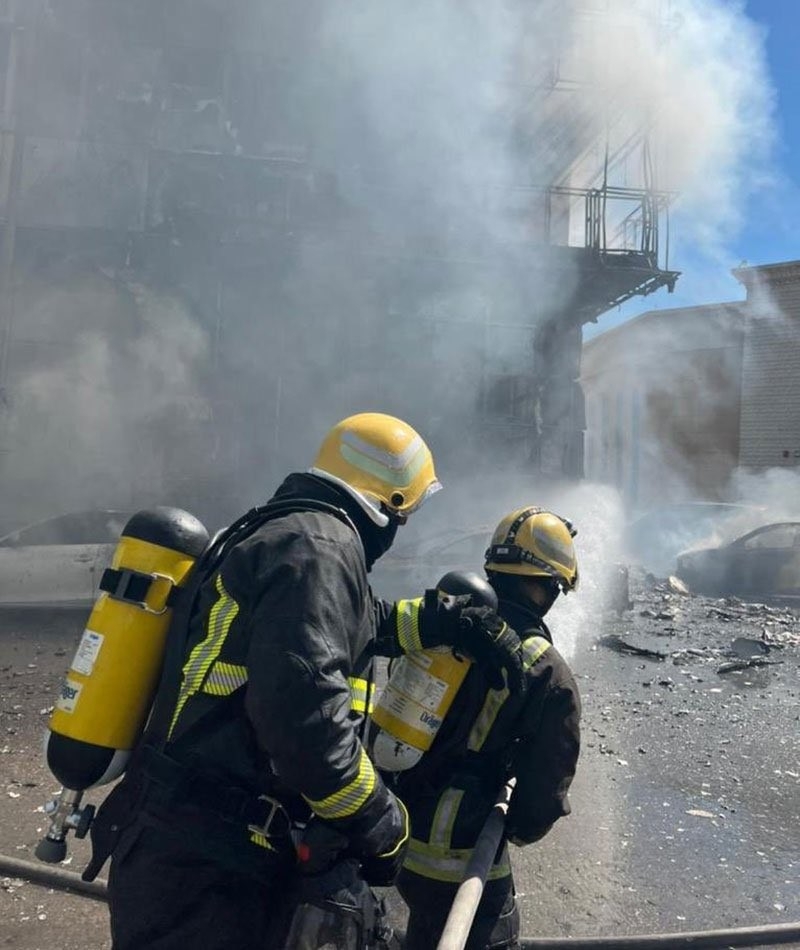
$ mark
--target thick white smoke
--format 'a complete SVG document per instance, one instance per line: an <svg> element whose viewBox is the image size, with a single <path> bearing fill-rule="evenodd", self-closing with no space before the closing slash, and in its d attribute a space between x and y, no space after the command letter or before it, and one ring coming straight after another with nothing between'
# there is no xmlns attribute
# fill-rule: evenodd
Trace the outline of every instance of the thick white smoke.
<svg viewBox="0 0 800 950"><path fill-rule="evenodd" d="M769 186L777 174L772 162L775 140L775 91L766 60L764 30L747 16L744 2L729 0L635 0L608 4L609 13L590 18L590 29L580 33L574 44L574 59L583 64L595 94L596 114L607 116L612 139L620 147L634 128L649 130L655 185L674 194L670 265L683 271L678 290L698 301L729 299L736 290L730 276L733 242L741 227L749 196Z"/></svg>
<svg viewBox="0 0 800 950"><path fill-rule="evenodd" d="M298 143L315 171L311 186L299 172L286 197L277 178L262 180L264 209L283 207L301 217L283 222L293 251L263 252L275 285L225 286L215 261L197 257L191 307L140 298L158 320L141 319L134 344L78 324L72 339L85 341L81 355L71 349L19 384L16 402L51 412L51 436L12 464L50 473L46 509L73 505L76 492L58 484L60 432L92 462L82 483L121 486L118 494L133 498L143 485L156 494L161 486L145 451L119 450L120 418L146 417L177 459L189 430L214 444L216 424L183 426L180 420L207 413L207 370L224 365L216 380L230 411L225 434L236 432L228 455L209 444L204 469L226 476L229 466L243 473L230 492L248 501L264 497L285 467L304 467L325 427L347 412L375 408L431 423L425 436L467 468L466 448L482 448L470 432L477 392L496 376L530 373L534 361L532 329L542 313L558 311L573 291L571 275L536 258L535 246L546 238L541 190L555 183L584 188L598 183L608 136L612 184L679 189L682 233L712 245L733 226L752 163L769 143L771 101L759 35L739 4L712 0L614 0L610 2L415 0L402 5L336 0L306 7L239 3L231 20L244 37L220 40L238 48L189 59L210 69L225 57L264 58L263 127L246 129L247 112L218 92L219 128L237 127L239 149ZM173 205L165 183L153 189L150 224L157 228L188 227L188 238L205 240L229 201L247 203L250 191L201 194L189 174ZM163 124L177 107L191 127L192 97L202 83L179 69L166 90L150 75ZM655 174L645 177L639 139L649 130ZM350 234L375 234L374 243L354 254ZM212 192L230 171L223 164L207 181ZM326 177L330 176L331 226L324 219ZM219 250L239 227L226 218ZM196 49L210 50L217 38L200 41L188 24ZM206 143L193 171L211 166ZM199 453L193 443L184 451L187 471ZM51 326L61 325L59 310L52 300ZM583 227L582 208L574 204L574 222ZM137 77L147 57L129 63ZM304 199L311 209L311 226L302 217ZM262 226L256 214L243 228Z"/></svg>
<svg viewBox="0 0 800 950"><path fill-rule="evenodd" d="M654 154L658 187L678 193L676 212L683 243L711 247L724 243L740 222L747 192L759 184L774 137L773 120L774 94L765 59L762 30L746 15L744 3L727 0L642 0L634 3L609 3L610 13L593 18L587 37L581 37L574 55L584 63L599 115L605 113L612 129L619 128L620 139L638 129L649 130Z"/></svg>
<svg viewBox="0 0 800 950"><path fill-rule="evenodd" d="M15 524L69 511L107 506L126 508L164 502L170 475L206 464L211 446L192 443L181 432L196 431L198 421L208 420L210 408L202 386L202 373L208 354L208 340L180 300L136 284L118 284L90 278L72 283L69 294L42 296L30 301L26 330L53 339L52 357L23 375L14 391L14 426L9 434L16 449L5 460L5 477L15 488ZM79 314L83 326L69 327L68 296L97 302L97 322Z"/></svg>

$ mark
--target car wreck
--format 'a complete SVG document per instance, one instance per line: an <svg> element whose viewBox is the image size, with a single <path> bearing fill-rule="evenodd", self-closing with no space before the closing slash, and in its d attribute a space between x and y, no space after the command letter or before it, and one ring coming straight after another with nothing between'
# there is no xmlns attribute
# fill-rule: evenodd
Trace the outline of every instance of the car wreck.
<svg viewBox="0 0 800 950"><path fill-rule="evenodd" d="M800 520L763 525L726 544L692 549L677 555L676 574L694 591L715 596L735 596L765 600L800 602Z"/></svg>

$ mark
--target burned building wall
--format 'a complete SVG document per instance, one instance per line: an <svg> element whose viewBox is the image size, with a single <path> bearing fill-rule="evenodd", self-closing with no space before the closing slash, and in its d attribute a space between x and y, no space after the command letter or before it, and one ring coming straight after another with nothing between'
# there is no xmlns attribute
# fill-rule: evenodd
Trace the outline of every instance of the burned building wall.
<svg viewBox="0 0 800 950"><path fill-rule="evenodd" d="M27 465L40 465L42 517L83 502L84 487L57 474L78 469L68 440L47 439L34 450L20 413L22 379L11 366L46 364L54 430L79 429L79 421L56 423L74 403L76 367L91 381L90 362L64 353L62 372L47 339L62 340L58 294L44 284L66 268L72 301L106 295L91 331L79 335L83 352L108 353L108 387L99 380L83 438L85 463L102 455L100 445L86 446L91 431L115 432L138 450L116 445L83 484L99 482L126 505L168 495L217 523L268 492L282 472L310 456L330 420L355 410L378 409L406 416L430 438L443 474L502 467L550 477L581 473L583 409L578 377L579 327L619 299L665 284L659 261L641 245L644 203L627 234L616 234L617 217L602 218L599 184L648 186L647 234L654 235L660 205L637 131L641 116L662 115L658 153L675 152L675 116L692 123L694 103L702 100L715 135L682 152L667 184L677 190L714 156L715 198L735 190L740 117L762 94L756 44L745 28L735 75L724 72L738 95L718 94L717 71L732 58L716 45L690 60L711 66L676 86L697 36L718 37L720 31L691 29L664 46L656 3L611 5L598 18L595 4L507 0L489 4L416 0L400 5L344 0L8 0L0 5L0 69L5 117L0 168L3 252L0 256L0 318L3 342L0 385L9 390L0 441L9 516L23 517L16 499ZM706 9L686 11L693 24L728 23L729 15L711 0ZM30 307L47 313L51 330L30 327ZM636 266L614 267L632 249ZM591 195L595 210L588 230L585 205ZM677 92L676 108L656 108Z"/></svg>
<svg viewBox="0 0 800 950"><path fill-rule="evenodd" d="M436 143L400 136L403 124L379 126L372 111L393 101L396 109L415 106L392 99L391 81L375 95L341 53L358 38L336 28L324 4L271 3L268 10L252 0L129 4L116 0L39 1L16 9L27 30L25 48L5 72L18 85L14 106L20 157L14 202L13 316L7 363L13 408L3 435L4 474L15 509L0 519L39 517L94 501L123 506L179 499L217 522L269 491L284 469L311 455L322 432L336 417L368 407L407 416L429 435L446 469L483 454L484 395L501 374L533 375L532 330L542 311L527 251L497 253L493 226L512 217L496 209L506 172L470 205L460 199L477 169L461 170L470 142L438 135L449 151L430 161ZM529 465L532 455L515 429L505 458ZM528 216L523 241L539 226ZM63 486L56 472L74 472ZM433 84L432 95L451 94Z"/></svg>

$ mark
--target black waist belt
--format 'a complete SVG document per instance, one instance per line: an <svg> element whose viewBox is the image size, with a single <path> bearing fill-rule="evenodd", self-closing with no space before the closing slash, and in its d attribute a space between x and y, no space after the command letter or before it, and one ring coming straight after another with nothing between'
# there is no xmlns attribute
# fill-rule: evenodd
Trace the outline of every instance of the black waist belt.
<svg viewBox="0 0 800 950"><path fill-rule="evenodd" d="M252 831L268 837L286 837L291 829L292 823L284 804L268 794L258 794L239 787L225 785L207 777L148 746L143 751L140 773L144 776L143 806L171 809L187 806L209 813L222 820L240 826L246 826Z"/></svg>

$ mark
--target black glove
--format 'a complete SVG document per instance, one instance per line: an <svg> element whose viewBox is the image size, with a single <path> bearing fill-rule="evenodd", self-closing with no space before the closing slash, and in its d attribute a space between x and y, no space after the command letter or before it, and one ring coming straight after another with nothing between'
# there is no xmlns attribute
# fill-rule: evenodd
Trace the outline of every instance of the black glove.
<svg viewBox="0 0 800 950"><path fill-rule="evenodd" d="M427 589L423 597L414 602L418 605L418 615L419 637L422 649L439 646L454 646L458 638L461 622L462 612L473 604L470 595L449 596L445 598L440 597L437 590Z"/></svg>
<svg viewBox="0 0 800 950"><path fill-rule="evenodd" d="M460 619L453 644L456 651L463 652L477 663L492 690L506 686L512 694L522 692L526 686L521 642L515 631L490 608L484 607L464 607L460 612Z"/></svg>
<svg viewBox="0 0 800 950"><path fill-rule="evenodd" d="M303 831L300 839L296 846L298 866L302 874L317 875L325 872L335 865L348 846L348 838L325 821L317 818L312 818Z"/></svg>
<svg viewBox="0 0 800 950"><path fill-rule="evenodd" d="M343 860L355 860L359 863L363 879L372 886L391 886L400 870L409 841L409 817L405 806L392 792L384 788L371 807L354 818L336 824L314 817L307 825L296 848L299 868L306 875L324 874Z"/></svg>
<svg viewBox="0 0 800 950"><path fill-rule="evenodd" d="M408 845L410 831L408 811L399 799L395 798L398 809L399 827L396 841L384 852L372 855L360 855L361 873L370 886L387 887L393 884L402 866Z"/></svg>

